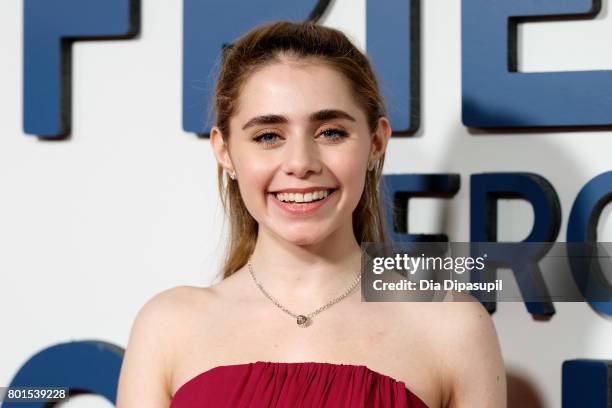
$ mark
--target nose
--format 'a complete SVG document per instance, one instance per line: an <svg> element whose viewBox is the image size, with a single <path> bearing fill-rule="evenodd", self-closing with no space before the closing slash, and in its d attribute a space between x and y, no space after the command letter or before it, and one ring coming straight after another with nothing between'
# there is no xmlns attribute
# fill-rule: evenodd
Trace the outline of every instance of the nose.
<svg viewBox="0 0 612 408"><path fill-rule="evenodd" d="M317 174L321 172L322 166L317 144L310 135L307 136L297 135L293 137L290 137L285 145L282 169L286 174L290 174L303 179L312 173Z"/></svg>

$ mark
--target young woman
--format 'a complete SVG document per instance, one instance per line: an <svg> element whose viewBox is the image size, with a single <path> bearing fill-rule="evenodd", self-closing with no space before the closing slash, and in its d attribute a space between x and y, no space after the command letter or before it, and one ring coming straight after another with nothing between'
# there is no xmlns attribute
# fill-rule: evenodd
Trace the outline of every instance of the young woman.
<svg viewBox="0 0 612 408"><path fill-rule="evenodd" d="M377 191L387 144L392 132L369 60L339 31L310 23L279 22L257 27L226 50L215 93L216 123L209 136L218 164L219 189L231 224L227 254L220 283L205 288L182 286L161 292L146 303L135 320L124 359L118 390L118 407L365 407L506 407L506 387L504 367L494 326L486 310L477 302L362 302L359 293L361 242L385 242ZM465 301L467 295L455 295Z"/></svg>

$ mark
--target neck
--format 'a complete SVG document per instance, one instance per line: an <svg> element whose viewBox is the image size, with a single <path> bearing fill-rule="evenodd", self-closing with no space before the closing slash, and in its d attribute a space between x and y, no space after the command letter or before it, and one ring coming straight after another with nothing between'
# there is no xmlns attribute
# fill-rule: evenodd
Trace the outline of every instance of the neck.
<svg viewBox="0 0 612 408"><path fill-rule="evenodd" d="M266 290L288 308L292 306L305 309L309 312L343 293L353 282L360 270L361 260L361 249L354 236L352 226L348 223L349 228L340 229L321 242L309 245L297 245L286 241L261 227L251 259L252 265L258 280Z"/></svg>

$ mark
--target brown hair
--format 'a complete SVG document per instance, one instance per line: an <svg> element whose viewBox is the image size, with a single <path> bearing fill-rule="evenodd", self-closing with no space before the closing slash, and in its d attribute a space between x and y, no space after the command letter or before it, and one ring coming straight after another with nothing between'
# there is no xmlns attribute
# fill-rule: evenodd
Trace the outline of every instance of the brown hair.
<svg viewBox="0 0 612 408"><path fill-rule="evenodd" d="M224 54L214 95L215 122L227 144L230 136L229 119L236 112L240 90L254 69L279 61L279 55L289 55L304 59L312 59L335 69L347 78L356 99L365 112L371 134L376 131L379 118L387 115L375 75L368 59L341 31L319 25L312 21L302 22L281 21L256 27L243 35L235 44L224 47ZM248 211L241 198L237 181L224 177L224 168L218 164L218 188L225 211L230 221L230 231L226 257L221 271L224 279L245 265L254 248L258 231L258 224ZM379 186L384 160L384 153L374 169L367 172L363 194L353 214L353 229L357 242L386 242L386 237L379 199Z"/></svg>

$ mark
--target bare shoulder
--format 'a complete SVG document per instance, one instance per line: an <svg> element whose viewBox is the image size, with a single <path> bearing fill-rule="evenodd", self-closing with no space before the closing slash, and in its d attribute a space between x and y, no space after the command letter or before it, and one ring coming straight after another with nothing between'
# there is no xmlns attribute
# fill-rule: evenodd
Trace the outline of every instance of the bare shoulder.
<svg viewBox="0 0 612 408"><path fill-rule="evenodd" d="M185 286L178 286L157 293L145 302L136 315L130 333L122 364L117 393L117 408L127 408L140 406L161 407L167 407L170 401L171 377L172 364L178 338L184 335L184 319L188 319L191 311L205 303L207 299L214 296L214 291L210 289Z"/></svg>
<svg viewBox="0 0 612 408"><path fill-rule="evenodd" d="M438 345L438 351L443 357L444 367L442 372L445 394L446 406L451 407L476 406L506 407L506 379L504 365L498 338L494 324L489 313L483 305L471 295L459 292L452 292L452 300L438 303L438 312L443 323L439 327L440 335Z"/></svg>
<svg viewBox="0 0 612 408"><path fill-rule="evenodd" d="M181 328L184 328L184 319L189 319L190 314L199 310L212 300L215 296L215 292L214 288L208 287L197 287L184 285L167 289L154 295L142 306L137 315L134 323L133 330L146 330L151 331L157 329L157 336L158 340L164 340L164 337L168 338L173 334L181 334Z"/></svg>
<svg viewBox="0 0 612 408"><path fill-rule="evenodd" d="M412 390L432 407L454 408L459 407L506 407L506 390L505 373L499 343L493 322L487 310L477 299L470 295L458 292L449 292L443 301L399 302L386 302L374 303L367 309L373 312L366 317L372 321L369 327L384 327L385 337L391 340L393 344L387 344L384 350L393 350L394 355L398 356L392 366L399 364L398 373L403 373Z"/></svg>
<svg viewBox="0 0 612 408"><path fill-rule="evenodd" d="M156 294L146 302L141 311L145 311L150 310L154 312L158 312L162 314L170 312L174 313L183 308L190 309L194 307L201 306L215 297L216 293L214 287L199 287L183 285L167 289Z"/></svg>
<svg viewBox="0 0 612 408"><path fill-rule="evenodd" d="M194 319L205 315L203 312L210 308L211 303L217 298L218 294L214 287L199 287L183 285L167 289L154 295L142 306L135 319L133 330L146 331L156 335L154 337L160 346L166 346L170 351L175 349L176 343L180 344L181 338L190 335L189 328Z"/></svg>

